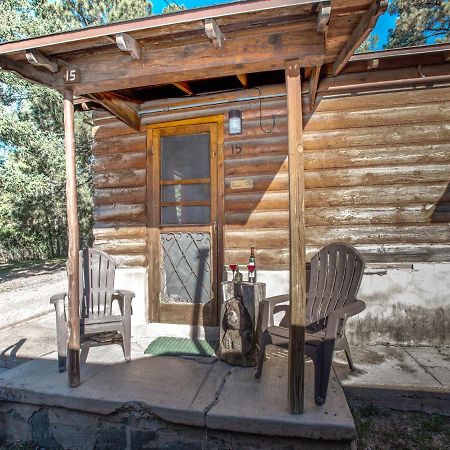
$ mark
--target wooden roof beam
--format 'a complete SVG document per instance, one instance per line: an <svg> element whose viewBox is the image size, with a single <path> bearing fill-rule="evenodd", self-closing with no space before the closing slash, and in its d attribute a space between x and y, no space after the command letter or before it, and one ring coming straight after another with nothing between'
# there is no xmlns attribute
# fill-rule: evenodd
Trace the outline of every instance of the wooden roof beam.
<svg viewBox="0 0 450 450"><path fill-rule="evenodd" d="M44 54L38 50L26 50L26 58L29 63L36 66L43 67L51 72L56 73L59 71L57 63L51 60Z"/></svg>
<svg viewBox="0 0 450 450"><path fill-rule="evenodd" d="M333 65L332 74L334 76L338 75L342 70L347 62L373 29L377 21L378 17L386 11L388 4L388 0L375 0L370 6L368 11L364 14L356 28L354 30L350 38L340 52Z"/></svg>
<svg viewBox="0 0 450 450"><path fill-rule="evenodd" d="M116 36L116 43L120 50L127 52L131 55L133 59L141 59L142 53L142 47L137 40L132 37L126 33L118 33Z"/></svg>
<svg viewBox="0 0 450 450"><path fill-rule="evenodd" d="M111 92L94 93L88 96L101 105L120 120L135 130L140 130L140 117L138 113L138 103L118 94Z"/></svg>
<svg viewBox="0 0 450 450"><path fill-rule="evenodd" d="M225 38L220 28L214 19L210 18L209 19L205 19L205 30L206 34L208 37L212 42L215 48L221 48L225 39Z"/></svg>
<svg viewBox="0 0 450 450"><path fill-rule="evenodd" d="M317 32L320 33L326 33L331 14L331 5L329 1L325 1L325 2L320 3L318 7L317 24Z"/></svg>
<svg viewBox="0 0 450 450"><path fill-rule="evenodd" d="M242 85L245 89L248 89L249 84L248 82L248 78L247 74L238 74L236 75L238 79Z"/></svg>
<svg viewBox="0 0 450 450"><path fill-rule="evenodd" d="M310 111L314 110L315 105L320 73L322 65L321 64L316 66L315 66L312 71L309 80L309 93Z"/></svg>
<svg viewBox="0 0 450 450"><path fill-rule="evenodd" d="M179 89L185 93L190 96L194 95L194 93L188 82L182 81L180 82L173 82L172 84Z"/></svg>
<svg viewBox="0 0 450 450"><path fill-rule="evenodd" d="M56 77L53 73L49 73L36 69L28 64L23 64L14 60L1 56L0 57L0 69L7 71L13 72L25 79L40 84L51 87L55 87L56 81L57 81Z"/></svg>

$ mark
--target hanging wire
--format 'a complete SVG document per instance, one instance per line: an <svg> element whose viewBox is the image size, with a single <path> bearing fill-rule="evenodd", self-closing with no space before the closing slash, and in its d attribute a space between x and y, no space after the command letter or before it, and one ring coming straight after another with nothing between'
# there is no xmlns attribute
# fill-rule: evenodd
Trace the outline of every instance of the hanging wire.
<svg viewBox="0 0 450 450"><path fill-rule="evenodd" d="M276 123L275 115L272 115L272 119L273 123L272 128L269 129L271 130L265 130L262 125L262 96L261 89L258 87L254 87L258 90L259 94L260 112L260 116L259 120L260 122L260 126L261 130L266 134L267 134L271 133L274 130Z"/></svg>

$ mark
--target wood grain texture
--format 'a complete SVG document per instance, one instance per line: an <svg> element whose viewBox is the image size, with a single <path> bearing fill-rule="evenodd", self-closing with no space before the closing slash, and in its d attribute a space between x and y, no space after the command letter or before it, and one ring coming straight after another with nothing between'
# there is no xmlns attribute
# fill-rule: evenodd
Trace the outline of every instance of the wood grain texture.
<svg viewBox="0 0 450 450"><path fill-rule="evenodd" d="M450 190L450 125L449 121L450 87L423 89L320 98L314 112L310 113L306 94L302 96L302 107L308 111L304 116L305 218L307 230L316 230L313 234L316 243L308 237L307 255L324 243L341 238L358 243L367 257L382 261L446 260L449 253L424 250L429 243L428 232L440 242L436 230L446 231L441 228L425 228L429 225L447 224L449 220ZM224 207L225 263L230 259L244 265L248 258L248 248L252 239L260 253L258 264L260 268L287 267L289 254L287 240L289 200L287 114L285 97L266 98L262 102L262 126L270 129L273 113L277 125L271 133L264 133L259 126L259 100L242 101L242 96L258 96L258 91L251 89L246 91L221 93L203 98L189 98L150 102L143 105L142 124L207 116L212 113L226 117L230 109L241 109L243 119L243 135L230 136L224 127L223 158L224 183L223 188ZM148 189L146 185L148 158L144 133L135 133L107 113L96 113L95 156L95 185L96 223L112 228L145 226L148 212L145 198ZM285 86L274 86L261 89L263 94L284 95ZM253 188L231 188L231 182L244 179L252 180ZM119 231L102 239L129 239ZM177 108L172 111L161 111L167 106ZM224 103L208 106L205 101ZM378 234L379 226L390 227ZM402 226L418 227L415 232ZM324 231L326 240L317 233Z"/></svg>

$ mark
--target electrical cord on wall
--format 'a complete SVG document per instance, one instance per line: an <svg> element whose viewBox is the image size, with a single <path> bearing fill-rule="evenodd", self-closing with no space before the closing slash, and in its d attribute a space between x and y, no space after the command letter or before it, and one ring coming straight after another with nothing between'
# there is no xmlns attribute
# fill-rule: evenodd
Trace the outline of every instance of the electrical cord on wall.
<svg viewBox="0 0 450 450"><path fill-rule="evenodd" d="M275 115L272 115L273 124L271 129L270 130L266 130L263 128L262 121L262 100L261 96L262 96L261 90L259 87L255 87L255 89L257 89L259 93L260 111L260 127L262 131L266 134L268 134L272 132L274 130L276 122Z"/></svg>

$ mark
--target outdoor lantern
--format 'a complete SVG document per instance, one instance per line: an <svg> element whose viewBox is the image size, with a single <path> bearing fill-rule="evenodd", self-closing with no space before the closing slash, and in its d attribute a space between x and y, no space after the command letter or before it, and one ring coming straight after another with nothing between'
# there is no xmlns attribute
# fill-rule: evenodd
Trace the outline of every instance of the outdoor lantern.
<svg viewBox="0 0 450 450"><path fill-rule="evenodd" d="M228 116L228 131L230 135L234 135L241 134L242 130L242 115L241 111L237 110L230 110Z"/></svg>

